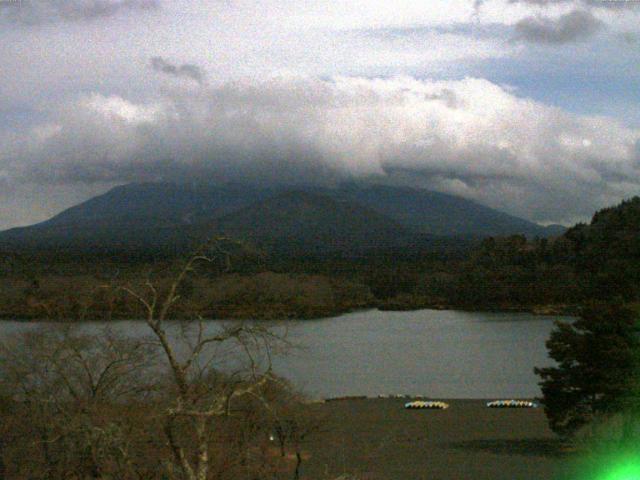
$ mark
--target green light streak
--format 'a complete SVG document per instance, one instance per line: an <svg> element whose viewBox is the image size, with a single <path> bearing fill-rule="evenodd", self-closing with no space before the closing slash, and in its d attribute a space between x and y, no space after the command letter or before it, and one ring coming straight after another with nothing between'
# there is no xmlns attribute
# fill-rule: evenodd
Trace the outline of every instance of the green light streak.
<svg viewBox="0 0 640 480"><path fill-rule="evenodd" d="M599 480L640 480L640 459L635 458L633 459L623 459L618 465L614 465L611 470L605 473Z"/></svg>
<svg viewBox="0 0 640 480"><path fill-rule="evenodd" d="M573 458L566 465L565 473L554 478L558 480L640 480L640 438L630 446L623 447L617 442L611 442L608 448L601 444L599 449Z"/></svg>

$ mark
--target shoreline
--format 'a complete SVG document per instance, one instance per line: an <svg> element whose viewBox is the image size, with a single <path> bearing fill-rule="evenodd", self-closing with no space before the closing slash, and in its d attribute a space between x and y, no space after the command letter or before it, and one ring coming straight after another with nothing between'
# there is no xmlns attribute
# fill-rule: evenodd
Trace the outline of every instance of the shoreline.
<svg viewBox="0 0 640 480"><path fill-rule="evenodd" d="M539 401L539 397L503 397L495 396L483 398L477 397L434 397L423 395L397 394L391 394L387 395L383 394L378 396L356 395L348 395L333 397L312 398L309 403L345 402L354 401L375 401L398 400L418 400L433 401L458 402L487 402L497 400L514 400ZM540 404L538 406L534 408L540 408Z"/></svg>
<svg viewBox="0 0 640 480"><path fill-rule="evenodd" d="M384 305L374 305L361 308L338 310L316 315L297 315L290 314L278 316L269 314L255 315L202 315L202 319L206 321L240 321L245 320L266 321L298 321L302 322L334 318L353 313L372 311L389 312L415 312L424 310L437 311L455 311L468 313L529 314L536 316L573 316L577 314L576 306L557 305L526 307L498 307L476 308L468 306L461 306L437 304L421 306L413 308L389 308ZM56 318L45 318L41 315L21 313L17 314L4 311L0 311L0 321L11 321L23 323L37 322L66 323L107 322L128 321L145 321L143 320L120 315L107 317L101 316L90 316L79 320ZM184 321L195 320L192 318L176 316L167 318L171 321Z"/></svg>

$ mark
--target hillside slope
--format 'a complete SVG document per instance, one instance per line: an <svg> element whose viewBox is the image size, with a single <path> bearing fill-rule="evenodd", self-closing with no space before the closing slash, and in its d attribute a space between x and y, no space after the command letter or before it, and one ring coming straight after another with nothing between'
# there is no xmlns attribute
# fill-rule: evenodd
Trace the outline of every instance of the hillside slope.
<svg viewBox="0 0 640 480"><path fill-rule="evenodd" d="M313 251L366 248L383 246L402 247L426 236L467 236L480 237L492 235L523 234L529 236L546 236L558 232L456 196L412 188L348 184L335 188L306 187L293 189L285 187L264 188L240 184L219 186L195 184L148 183L121 186L68 209L46 221L29 227L16 228L0 233L0 246L12 248L37 248L44 247L140 249L149 248L184 248L203 238L222 231L261 244L280 249L284 241L297 251L308 248Z"/></svg>
<svg viewBox="0 0 640 480"><path fill-rule="evenodd" d="M343 251L405 246L421 237L394 220L370 209L351 202L336 200L328 196L301 191L290 191L270 197L263 201L230 214L214 222L214 230L231 237L252 241L278 251L293 250L297 253L318 253L324 251Z"/></svg>
<svg viewBox="0 0 640 480"><path fill-rule="evenodd" d="M552 236L562 232L555 227L545 227L523 219L490 208L473 201L452 195L432 191L403 187L377 185L365 187L354 184L344 186L335 192L340 197L369 207L388 217L393 218L405 226L424 233L443 236L457 235L480 236L492 236L516 234L523 234L527 236Z"/></svg>

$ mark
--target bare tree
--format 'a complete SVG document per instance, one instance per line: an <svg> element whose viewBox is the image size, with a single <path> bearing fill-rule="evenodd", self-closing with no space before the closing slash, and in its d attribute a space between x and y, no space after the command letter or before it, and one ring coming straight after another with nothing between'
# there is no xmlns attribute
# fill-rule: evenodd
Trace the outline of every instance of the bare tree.
<svg viewBox="0 0 640 480"><path fill-rule="evenodd" d="M147 338L126 337L108 329L99 332L85 324L58 324L21 333L0 346L0 375L3 422L2 428L8 477L19 479L154 479L197 480L232 478L279 478L284 471L279 457L273 454L267 433L272 430L274 412L281 411L273 392L288 392L289 386L272 374L272 356L287 345L284 336L260 323L206 322L194 312L191 320L173 321L175 309L182 309L181 316L187 311L180 295L194 271L217 261L227 267L228 255L216 241L187 259L169 280L152 281L150 275L144 284L104 287L110 299L121 297L135 301L144 313L143 319L149 333ZM300 436L287 426L287 442L292 445ZM82 310L70 321L85 318Z"/></svg>
<svg viewBox="0 0 640 480"><path fill-rule="evenodd" d="M17 335L0 345L0 369L3 392L11 414L5 417L5 438L13 438L11 445L15 448L20 470L26 472L23 478L71 478L78 475L90 478L100 478L106 470L125 478L139 477L131 460L127 442L123 440L127 426L121 419L111 413L114 409L148 397L153 390L148 372L154 361L152 347L143 340L124 337L106 329L97 334L83 333L81 327L65 324L30 331Z"/></svg>
<svg viewBox="0 0 640 480"><path fill-rule="evenodd" d="M156 339L169 366L173 397L164 412L164 431L173 459L167 465L167 471L171 478L191 480L205 480L209 478L212 450L216 443L213 434L216 420L233 415L235 402L248 396L264 405L262 390L272 378L271 360L272 350L282 339L260 324L240 323L228 324L212 330L206 326L201 317L195 315L192 321L168 322L172 310L180 299L179 291L181 286L194 271L198 264L222 261L228 265L228 255L220 246L224 239L216 239L203 247L186 261L164 291L148 279L143 292L126 285L119 288L140 302L145 315L144 320Z"/></svg>

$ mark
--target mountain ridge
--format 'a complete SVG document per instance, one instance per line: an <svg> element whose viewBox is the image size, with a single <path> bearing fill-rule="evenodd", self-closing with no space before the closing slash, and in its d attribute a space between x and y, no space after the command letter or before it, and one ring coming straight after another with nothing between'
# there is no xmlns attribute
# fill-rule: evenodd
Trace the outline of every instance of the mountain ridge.
<svg viewBox="0 0 640 480"><path fill-rule="evenodd" d="M548 228L453 195L413 188L376 185L345 184L337 187L263 187L235 184L217 186L202 184L140 183L119 186L68 209L41 223L0 232L0 245L71 247L92 245L140 248L172 245L182 249L199 239L218 232L227 232L271 249L286 243L295 244L295 250L359 249L386 246L401 247L423 242L432 237L480 237L517 234L545 237L556 233Z"/></svg>

